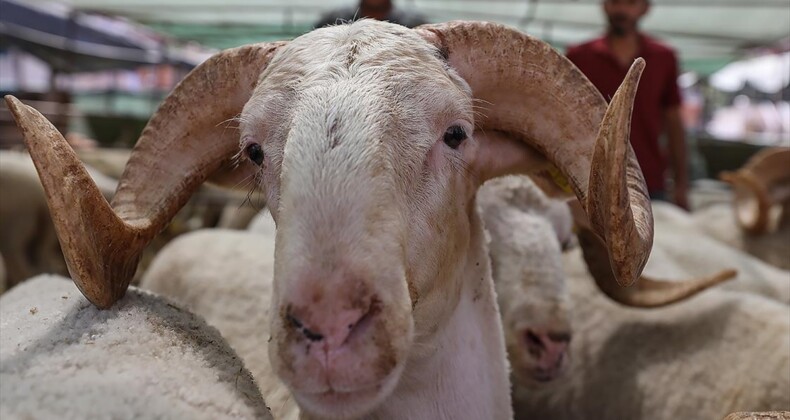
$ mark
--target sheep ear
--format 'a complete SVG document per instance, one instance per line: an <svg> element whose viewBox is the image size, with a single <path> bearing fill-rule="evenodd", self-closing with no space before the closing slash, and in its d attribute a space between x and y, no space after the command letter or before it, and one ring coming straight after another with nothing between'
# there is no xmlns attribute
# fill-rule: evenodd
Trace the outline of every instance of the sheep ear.
<svg viewBox="0 0 790 420"><path fill-rule="evenodd" d="M541 154L522 139L516 137L511 134L493 130L476 130L474 136L477 146L474 151L474 156L470 156L468 160L473 171L478 176L481 185L488 180L502 176L516 174L529 176L546 195L557 198L568 198L574 195L569 183L559 170Z"/></svg>

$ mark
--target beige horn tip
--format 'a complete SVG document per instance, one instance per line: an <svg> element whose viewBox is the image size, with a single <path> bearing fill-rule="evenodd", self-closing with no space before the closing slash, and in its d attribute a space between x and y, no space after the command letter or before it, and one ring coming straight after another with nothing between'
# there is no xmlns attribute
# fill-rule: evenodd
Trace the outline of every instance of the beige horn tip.
<svg viewBox="0 0 790 420"><path fill-rule="evenodd" d="M107 308L123 296L134 273L144 245L139 229L127 225L116 215L71 147L57 129L38 111L22 103L9 94L5 99L17 124L23 133L25 143L36 168L45 191L50 212L71 277L82 293L98 308Z"/></svg>
<svg viewBox="0 0 790 420"><path fill-rule="evenodd" d="M675 281L659 280L643 275L635 286L636 290L629 292L622 300L614 299L628 306L646 308L658 308L682 301L692 297L703 291L727 281L734 279L737 275L737 270L727 269L713 275L681 281Z"/></svg>
<svg viewBox="0 0 790 420"><path fill-rule="evenodd" d="M589 190L586 205L591 224L596 232L606 242L616 282L621 286L627 287L637 281L649 257L653 239L653 222L651 206L642 174L630 144L630 123L634 100L641 75L646 65L645 61L640 58L635 60L620 87L610 102L601 124L591 166Z"/></svg>

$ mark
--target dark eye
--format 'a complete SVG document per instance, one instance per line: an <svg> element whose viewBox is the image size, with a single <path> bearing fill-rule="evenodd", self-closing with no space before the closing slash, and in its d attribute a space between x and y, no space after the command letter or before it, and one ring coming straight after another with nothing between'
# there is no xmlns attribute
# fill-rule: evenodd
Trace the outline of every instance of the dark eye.
<svg viewBox="0 0 790 420"><path fill-rule="evenodd" d="M253 162L259 166L261 166L263 162L264 158L264 154L262 148L259 144L255 143L251 143L245 149L248 156Z"/></svg>
<svg viewBox="0 0 790 420"><path fill-rule="evenodd" d="M453 149L457 149L460 145L467 137L465 130L461 126L455 125L448 128L444 134L443 140L449 147Z"/></svg>

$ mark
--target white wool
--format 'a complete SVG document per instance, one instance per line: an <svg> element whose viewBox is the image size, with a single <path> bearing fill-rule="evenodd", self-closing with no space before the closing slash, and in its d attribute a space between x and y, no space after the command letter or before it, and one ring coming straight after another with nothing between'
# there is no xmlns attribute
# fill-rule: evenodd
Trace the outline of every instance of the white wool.
<svg viewBox="0 0 790 420"><path fill-rule="evenodd" d="M571 368L566 376L537 390L516 388L514 396L516 418L557 420L594 418L639 420L719 419L734 411L761 411L790 408L790 306L753 294L714 289L686 301L663 308L647 310L626 308L612 302L597 289L588 273L579 248L563 255L563 264L567 274L573 303L572 324L574 335L571 346Z"/></svg>
<svg viewBox="0 0 790 420"><path fill-rule="evenodd" d="M186 234L174 240L159 253L142 279L141 287L172 299L191 311L205 318L208 323L217 329L244 361L258 384L276 419L297 418L298 408L286 387L275 375L270 364L267 349L269 334L269 311L272 294L274 262L274 224L268 212L264 210L252 225L260 227L270 226L269 234L257 234L240 231L215 229L198 231Z"/></svg>
<svg viewBox="0 0 790 420"><path fill-rule="evenodd" d="M711 205L695 212L691 215L698 228L711 237L737 249L742 250L751 255L770 264L786 270L790 269L790 224L780 225L776 231L760 235L751 235L743 231L736 222L732 205L728 203Z"/></svg>
<svg viewBox="0 0 790 420"><path fill-rule="evenodd" d="M790 272L780 269L706 235L699 227L699 222L688 213L669 203L654 203L653 208L655 224L655 234L653 250L644 273L658 278L681 279L691 276L706 276L725 269L732 268L739 270L737 278L720 286L725 289L755 293L790 304Z"/></svg>
<svg viewBox="0 0 790 420"><path fill-rule="evenodd" d="M125 297L108 310L98 310L85 299L69 279L53 276L39 276L16 287L0 298L0 418L21 418L99 419L112 418L163 418L208 419L231 418L258 419L271 417L251 376L239 358L216 331L199 318L151 294L130 287Z"/></svg>

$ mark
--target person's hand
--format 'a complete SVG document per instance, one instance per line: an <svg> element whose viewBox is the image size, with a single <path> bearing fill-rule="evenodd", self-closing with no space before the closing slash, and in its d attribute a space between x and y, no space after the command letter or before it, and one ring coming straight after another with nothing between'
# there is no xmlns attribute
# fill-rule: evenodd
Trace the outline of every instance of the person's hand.
<svg viewBox="0 0 790 420"><path fill-rule="evenodd" d="M673 201L675 205L682 208L688 212L690 208L688 198L688 186L684 184L676 184L673 191Z"/></svg>

